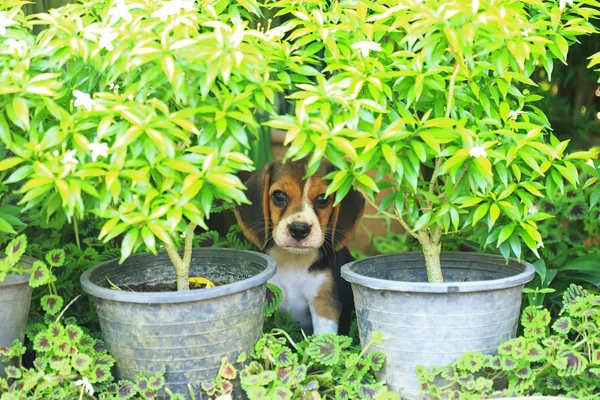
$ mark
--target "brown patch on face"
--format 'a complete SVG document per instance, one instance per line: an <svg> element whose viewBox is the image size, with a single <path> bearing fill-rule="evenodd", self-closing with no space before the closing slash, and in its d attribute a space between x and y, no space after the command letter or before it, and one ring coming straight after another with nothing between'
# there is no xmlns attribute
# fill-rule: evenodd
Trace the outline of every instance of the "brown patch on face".
<svg viewBox="0 0 600 400"><path fill-rule="evenodd" d="M335 293L334 280L331 271L329 271L318 292L312 303L316 314L321 317L329 320L339 322L341 311L341 304Z"/></svg>
<svg viewBox="0 0 600 400"><path fill-rule="evenodd" d="M277 226L281 220L288 216L301 210L303 205L302 202L302 192L303 186L301 181L295 181L290 175L285 175L273 178L273 182L270 188L268 197L272 226ZM287 199L285 205L274 204L273 195L279 191L284 193Z"/></svg>
<svg viewBox="0 0 600 400"><path fill-rule="evenodd" d="M290 246L294 244L294 240L289 235L287 231L291 225L303 224L310 226L310 233L305 241L298 241L314 248L321 246L324 241L332 211L332 199L322 200L329 184L322 178L332 170L332 165L324 161L317 172L309 178L305 180L306 168L306 161L300 161L289 161L285 163L276 163L274 167L271 186L269 190L269 212L274 230L274 237L277 244L284 246Z"/></svg>
<svg viewBox="0 0 600 400"><path fill-rule="evenodd" d="M323 232L327 232L327 225L328 225L333 212L333 195L326 199L326 206L322 206L319 202L316 202L317 197L325 194L328 187L328 182L318 176L312 176L308 192L308 197L319 220Z"/></svg>

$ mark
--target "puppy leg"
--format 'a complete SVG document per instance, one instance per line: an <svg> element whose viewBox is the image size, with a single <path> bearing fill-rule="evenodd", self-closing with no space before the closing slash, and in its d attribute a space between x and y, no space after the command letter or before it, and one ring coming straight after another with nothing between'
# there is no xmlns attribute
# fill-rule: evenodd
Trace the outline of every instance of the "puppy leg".
<svg viewBox="0 0 600 400"><path fill-rule="evenodd" d="M338 334L338 330L341 311L341 304L335 292L335 286L331 274L328 274L327 279L325 279L319 288L316 296L309 302L309 306L311 313L313 329L313 334L332 333Z"/></svg>

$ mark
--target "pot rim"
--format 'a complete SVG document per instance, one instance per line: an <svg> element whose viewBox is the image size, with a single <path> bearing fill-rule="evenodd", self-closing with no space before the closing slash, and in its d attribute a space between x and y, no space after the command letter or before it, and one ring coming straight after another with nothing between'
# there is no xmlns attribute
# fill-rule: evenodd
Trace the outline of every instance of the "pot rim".
<svg viewBox="0 0 600 400"><path fill-rule="evenodd" d="M190 290L182 292L136 292L120 291L102 287L92 282L89 276L105 269L119 268L118 258L108 260L93 267L84 272L80 278L81 286L85 292L95 297L103 299L129 303L142 303L146 304L167 303L180 303L198 301L220 297L239 292L267 282L276 272L276 264L273 258L265 254L253 251L223 248L194 248L193 253L214 253L221 254L225 252L238 254L237 258L242 258L255 261L265 265L265 269L257 274L245 279L213 288L198 290ZM146 256L152 253L141 253L128 257L127 261L134 261L141 256ZM162 251L159 253L167 253Z"/></svg>
<svg viewBox="0 0 600 400"><path fill-rule="evenodd" d="M369 260L391 258L396 258L402 254L404 262L424 262L423 252L405 252L379 255L353 261L342 266L341 275L348 282L361 285L372 289L416 293L440 293L475 292L510 288L525 284L533 279L535 274L535 267L530 263L510 258L509 261L524 266L524 271L509 277L482 281L437 283L396 281L370 277L360 274L351 269L358 264L363 264ZM501 267L507 265L506 259L502 256L482 253L452 252L441 252L442 266L444 257L452 256L459 260L467 262L483 262L497 265Z"/></svg>

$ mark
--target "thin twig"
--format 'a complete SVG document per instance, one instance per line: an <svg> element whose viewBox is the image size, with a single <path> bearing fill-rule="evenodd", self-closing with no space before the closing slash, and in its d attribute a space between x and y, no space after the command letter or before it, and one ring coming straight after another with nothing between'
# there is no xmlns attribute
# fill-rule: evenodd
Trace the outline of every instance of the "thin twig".
<svg viewBox="0 0 600 400"><path fill-rule="evenodd" d="M377 210L377 212L387 217L395 220L399 222L407 233L414 237L414 238L419 239L418 234L413 231L408 225L399 215L390 213L383 210L379 210L377 205L367 196L363 193L364 198L366 199L367 203Z"/></svg>
<svg viewBox="0 0 600 400"><path fill-rule="evenodd" d="M69 307L77 300L81 297L81 294L79 294L68 303L63 309L60 313L55 320L55 322L59 322L60 319L64 314Z"/></svg>

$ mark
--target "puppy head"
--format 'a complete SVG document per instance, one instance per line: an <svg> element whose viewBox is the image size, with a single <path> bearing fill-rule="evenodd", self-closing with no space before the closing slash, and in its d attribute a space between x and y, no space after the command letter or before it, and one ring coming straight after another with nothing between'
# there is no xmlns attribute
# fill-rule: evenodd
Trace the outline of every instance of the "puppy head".
<svg viewBox="0 0 600 400"><path fill-rule="evenodd" d="M278 161L268 164L260 170L254 173L246 183L248 189L246 193L252 204L236 206L235 211L238 222L247 237L263 251L273 246L277 246L293 253L306 253L327 244L335 250L342 249L351 237L364 209L364 199L358 191L351 190L340 204L333 207L333 196L325 198L328 182L322 178L335 169L328 161L322 161L319 170L307 180L303 179L306 173L306 160L284 162Z"/></svg>

